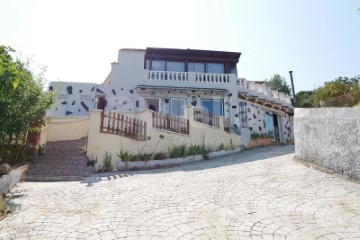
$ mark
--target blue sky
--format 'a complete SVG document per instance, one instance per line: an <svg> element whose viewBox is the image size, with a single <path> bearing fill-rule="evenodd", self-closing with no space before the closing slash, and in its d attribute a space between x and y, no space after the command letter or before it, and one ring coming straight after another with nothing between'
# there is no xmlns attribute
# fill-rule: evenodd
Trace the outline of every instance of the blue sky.
<svg viewBox="0 0 360 240"><path fill-rule="evenodd" d="M116 61L118 48L142 48L151 47L184 48L233 51L242 53L238 67L238 75L249 80L261 80L268 79L273 75L279 73L289 82L289 70L293 71L296 91L312 89L339 76L354 76L360 74L360 11L360 1L356 0L341 1L337 0L274 0L270 1L260 0L185 0L179 1L159 0L145 1L133 0L129 1L111 0L94 1L90 0L0 0L0 44L13 46L24 57L33 57L36 65L46 65L48 69L46 76L49 81L103 82L110 70L110 63Z"/></svg>

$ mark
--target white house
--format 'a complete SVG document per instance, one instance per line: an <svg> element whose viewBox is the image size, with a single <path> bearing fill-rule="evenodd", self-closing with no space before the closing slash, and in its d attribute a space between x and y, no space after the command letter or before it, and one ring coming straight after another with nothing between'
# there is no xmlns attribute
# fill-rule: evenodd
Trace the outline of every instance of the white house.
<svg viewBox="0 0 360 240"><path fill-rule="evenodd" d="M148 48L144 49L120 49L118 53L118 61L111 64L111 72L102 84L63 82L51 82L50 89L57 93L57 101L55 106L47 112L47 116L60 117L89 116L89 109L101 109L107 111L134 113L147 109L172 116L187 117L183 106L190 105L195 106L203 115L195 120L211 125L213 124L212 116L221 116L225 119L228 130L237 135L246 143L249 139L252 133L270 133L274 140L281 142L293 140L292 129L292 121L293 109L290 96L279 93L261 84L238 77L237 66L241 53L231 52L185 49ZM209 118L204 118L204 113Z"/></svg>

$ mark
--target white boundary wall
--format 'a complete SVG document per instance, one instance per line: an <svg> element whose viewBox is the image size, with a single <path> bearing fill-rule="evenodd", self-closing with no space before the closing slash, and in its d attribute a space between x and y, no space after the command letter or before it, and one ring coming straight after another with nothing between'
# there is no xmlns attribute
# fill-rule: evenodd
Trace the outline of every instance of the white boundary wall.
<svg viewBox="0 0 360 240"><path fill-rule="evenodd" d="M295 154L296 158L310 161L330 169L337 173L349 176L356 179L360 179L360 108L322 108L306 109L296 108L295 113L294 131L295 135Z"/></svg>

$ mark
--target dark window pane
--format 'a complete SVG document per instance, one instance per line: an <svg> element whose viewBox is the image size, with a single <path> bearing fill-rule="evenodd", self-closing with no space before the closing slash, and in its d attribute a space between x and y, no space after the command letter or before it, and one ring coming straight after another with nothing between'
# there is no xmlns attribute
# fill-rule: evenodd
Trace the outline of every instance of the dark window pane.
<svg viewBox="0 0 360 240"><path fill-rule="evenodd" d="M184 112L184 107L186 104L186 99L179 99L179 116L183 116L185 115Z"/></svg>
<svg viewBox="0 0 360 240"><path fill-rule="evenodd" d="M221 100L213 100L213 113L214 115L223 116L223 101Z"/></svg>
<svg viewBox="0 0 360 240"><path fill-rule="evenodd" d="M209 73L225 73L224 64L220 63L206 63L206 72Z"/></svg>
<svg viewBox="0 0 360 240"><path fill-rule="evenodd" d="M178 110L179 106L178 105L178 99L174 98L172 98L171 101L171 115L179 116L178 115Z"/></svg>
<svg viewBox="0 0 360 240"><path fill-rule="evenodd" d="M168 61L166 66L166 70L168 71L179 72L184 72L185 70L185 63L183 62L174 62Z"/></svg>
<svg viewBox="0 0 360 240"><path fill-rule="evenodd" d="M205 65L204 63L200 63L196 62L197 63L192 62L191 64L189 61L188 66L188 71L191 72L197 72L204 73L205 71Z"/></svg>
<svg viewBox="0 0 360 240"><path fill-rule="evenodd" d="M153 60L152 63L152 70L155 71L165 71L165 61L157 60Z"/></svg>
<svg viewBox="0 0 360 240"><path fill-rule="evenodd" d="M201 102L202 106L207 113L212 114L212 101L210 100L202 100Z"/></svg>

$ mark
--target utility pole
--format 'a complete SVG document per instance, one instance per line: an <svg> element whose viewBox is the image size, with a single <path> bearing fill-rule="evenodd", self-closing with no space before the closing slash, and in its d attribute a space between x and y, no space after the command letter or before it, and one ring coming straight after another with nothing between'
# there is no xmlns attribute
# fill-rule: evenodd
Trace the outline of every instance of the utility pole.
<svg viewBox="0 0 360 240"><path fill-rule="evenodd" d="M293 99L293 104L295 108L296 105L296 99L294 86L292 72L294 71L289 71L291 82L292 91Z"/></svg>

